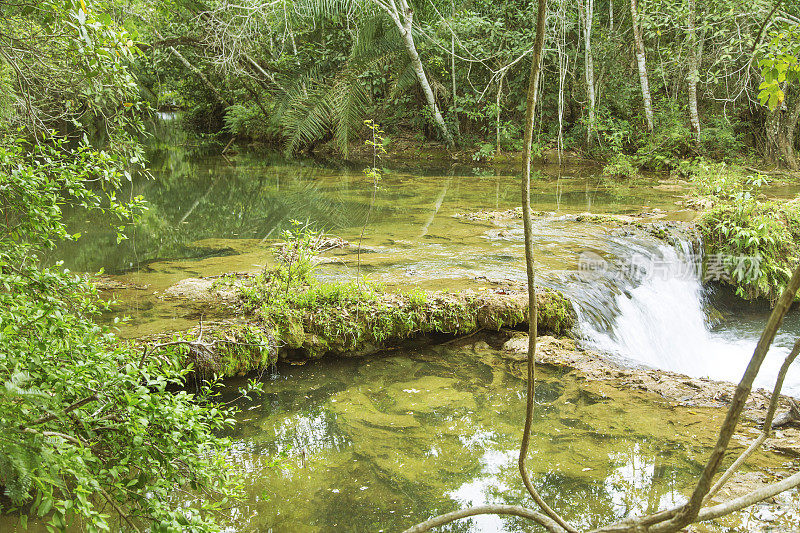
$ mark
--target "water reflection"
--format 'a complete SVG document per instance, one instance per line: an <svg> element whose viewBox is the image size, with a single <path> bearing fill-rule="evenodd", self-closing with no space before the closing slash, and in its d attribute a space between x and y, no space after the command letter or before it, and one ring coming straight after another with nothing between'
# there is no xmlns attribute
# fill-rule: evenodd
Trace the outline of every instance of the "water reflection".
<svg viewBox="0 0 800 533"><path fill-rule="evenodd" d="M236 531L396 531L434 514L483 503L529 504L528 497L517 476L516 456L524 413L523 382L516 377L523 371L519 363L507 360L483 343L463 348L430 347L395 357L357 361L318 362L312 368L285 367L279 380L270 383L270 399L244 408L231 459L248 471L249 500L230 517ZM541 493L580 527L594 527L612 520L680 502L702 464L695 458L713 444L713 432L706 421L711 414L674 413L636 396L605 387L581 385L570 376L544 371L540 378L538 416L534 425L530 465ZM482 517L453 526L445 531L525 531L528 526L514 519ZM287 455L277 468L263 468L264 462L282 450ZM674 430L693 426L691 435Z"/></svg>
<svg viewBox="0 0 800 533"><path fill-rule="evenodd" d="M310 160L287 160L275 152L245 150L230 158L222 157L213 150L193 147L179 133L162 124L163 131L158 133L149 153L153 179L140 176L118 195L124 198L142 194L150 208L135 227L128 229L130 239L118 244L109 220L79 212L65 213L71 230L84 235L77 243L66 243L53 257L62 258L74 270L94 272L104 267L111 274L136 269L158 259L198 258L225 252L195 244L203 239L264 239L277 237L292 219L312 222L317 228L353 238L367 218L373 190L372 184L358 165L346 165ZM424 237L445 238L447 233L437 230L437 224L459 210L506 209L518 205L518 177L512 174L476 174L472 169L453 167L446 169L429 169L411 172L387 169L381 179L370 218L369 234L385 236L395 233L409 239ZM572 177L560 177L560 170L541 169L546 172L534 183L532 197L534 209L564 212L594 211L623 213L641 210L644 206L674 209L673 196L638 183L619 184L594 175L585 168L572 169Z"/></svg>

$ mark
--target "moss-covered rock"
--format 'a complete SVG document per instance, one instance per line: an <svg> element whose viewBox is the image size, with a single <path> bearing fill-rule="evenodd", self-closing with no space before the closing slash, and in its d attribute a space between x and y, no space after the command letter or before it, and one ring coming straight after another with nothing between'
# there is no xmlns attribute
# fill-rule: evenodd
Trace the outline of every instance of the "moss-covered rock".
<svg viewBox="0 0 800 533"><path fill-rule="evenodd" d="M527 324L528 318L527 292L499 293L484 291L387 293L373 286L350 284L318 284L279 302L266 300L246 314L240 322L219 323L179 334L170 339L171 357L181 359L201 374L231 376L264 368L280 359L316 359L328 355L343 357L360 357L378 352L408 339L428 334L464 335L483 329L495 330ZM559 292L537 288L538 324L539 330L562 336L573 326L575 318L571 303ZM195 292L215 297L214 291ZM153 342L165 343L163 337Z"/></svg>

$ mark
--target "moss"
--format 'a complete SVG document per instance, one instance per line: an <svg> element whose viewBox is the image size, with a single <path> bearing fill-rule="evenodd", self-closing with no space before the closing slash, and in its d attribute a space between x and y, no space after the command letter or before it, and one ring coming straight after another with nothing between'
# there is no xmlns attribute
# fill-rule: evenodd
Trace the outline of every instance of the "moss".
<svg viewBox="0 0 800 533"><path fill-rule="evenodd" d="M260 327L254 324L230 324L199 327L189 331L175 333L168 336L162 335L136 341L152 356L160 359L166 364L186 368L203 377L243 375L250 372L264 369L276 363L278 359L277 341L274 331Z"/></svg>
<svg viewBox="0 0 800 533"><path fill-rule="evenodd" d="M547 291L544 298L537 298L537 304L538 326L557 335L563 335L574 326L575 315L570 302L561 292L555 291Z"/></svg>
<svg viewBox="0 0 800 533"><path fill-rule="evenodd" d="M243 325L238 327L220 332L223 337L222 342L219 343L218 356L221 375L227 376L245 374L251 371L263 369L277 362L277 352L274 331L262 329L254 325Z"/></svg>
<svg viewBox="0 0 800 533"><path fill-rule="evenodd" d="M358 356L377 351L391 344L425 334L441 334L458 335L471 333L480 328L497 329L527 322L527 299L525 294L508 295L464 293L428 293L418 290L400 293L385 293L380 286L363 283L315 283L304 290L292 293L289 298L264 300L256 315L263 328L274 329L284 350L294 350L293 354L311 358L318 358L330 353L343 356ZM543 290L539 294L539 324L542 329L560 335L572 327L574 320L571 304L562 294ZM251 298L257 298L251 286L248 290Z"/></svg>
<svg viewBox="0 0 800 533"><path fill-rule="evenodd" d="M218 324L178 334L169 341L179 341L170 348L168 357L174 364L189 365L199 374L229 376L260 370L282 358L318 359L328 354L349 357L371 354L403 341L426 334L462 335L472 333L482 328L498 330L504 327L513 327L527 322L527 293L504 294L467 292L459 293L413 291L400 293L387 293L379 286L362 283L316 283L301 290L290 292L283 298L265 298L257 293L263 288L250 280L239 280L239 284L252 283L243 290L252 302L260 302L241 323ZM539 329L558 335L566 333L575 323L571 303L560 293L543 289L537 291Z"/></svg>

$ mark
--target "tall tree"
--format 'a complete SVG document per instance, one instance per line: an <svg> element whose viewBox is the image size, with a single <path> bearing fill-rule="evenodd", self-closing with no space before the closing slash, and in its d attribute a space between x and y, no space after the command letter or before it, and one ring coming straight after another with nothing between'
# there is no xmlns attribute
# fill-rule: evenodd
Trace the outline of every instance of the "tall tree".
<svg viewBox="0 0 800 533"><path fill-rule="evenodd" d="M578 4L584 42L584 66L585 80L587 88L587 97L589 102L587 132L587 145L591 147L593 139L593 134L595 129L596 101L595 81L594 72L594 62L591 45L591 39L594 10L594 0L579 0Z"/></svg>
<svg viewBox="0 0 800 533"><path fill-rule="evenodd" d="M630 3L635 50L638 71L643 99L643 103L647 124L648 130L652 131L654 127L653 111L646 64L646 60L644 43L642 35L640 22L638 13L637 0L631 0Z"/></svg>
<svg viewBox="0 0 800 533"><path fill-rule="evenodd" d="M374 4L388 15L395 24L401 35L414 72L418 80L436 124L447 146L451 148L454 146L454 139L445 122L436 101L434 93L418 53L412 31L414 11L406 0L370 0Z"/></svg>
<svg viewBox="0 0 800 533"><path fill-rule="evenodd" d="M697 88L697 84L699 77L699 65L702 59L702 42L698 43L696 24L696 0L688 0L688 15L687 19L688 27L688 35L689 61L688 68L687 85L690 119L696 142L699 138L701 129L698 109Z"/></svg>

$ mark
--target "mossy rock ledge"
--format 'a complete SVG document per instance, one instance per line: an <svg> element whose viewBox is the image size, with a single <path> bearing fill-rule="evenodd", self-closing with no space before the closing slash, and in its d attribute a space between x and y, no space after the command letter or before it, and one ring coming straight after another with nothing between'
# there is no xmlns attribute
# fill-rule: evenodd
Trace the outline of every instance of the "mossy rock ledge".
<svg viewBox="0 0 800 533"><path fill-rule="evenodd" d="M173 361L192 365L198 374L225 376L241 375L264 368L280 360L301 361L317 359L324 356L357 357L373 354L425 335L465 335L481 330L522 327L528 324L528 299L526 291L499 293L487 291L435 292L416 291L407 293L366 290L364 294L350 293L348 298L326 299L308 290L310 296L294 306L263 306L247 311L243 300L241 306L235 305L232 291L220 291L218 285L195 280L181 283L183 287L192 287L192 291L172 290L173 298L181 291L182 298L201 305L228 306L238 316L222 322L207 323L192 330L139 339L136 343L155 346L171 343L158 351ZM537 287L538 331L564 336L574 325L575 315L571 302L559 292Z"/></svg>

